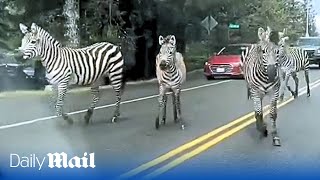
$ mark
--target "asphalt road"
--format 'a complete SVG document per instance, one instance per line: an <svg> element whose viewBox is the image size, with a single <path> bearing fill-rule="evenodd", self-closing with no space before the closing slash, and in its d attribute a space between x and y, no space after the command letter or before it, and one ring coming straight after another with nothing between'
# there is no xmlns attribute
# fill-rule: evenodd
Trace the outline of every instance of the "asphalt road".
<svg viewBox="0 0 320 180"><path fill-rule="evenodd" d="M103 90L102 97L99 103L100 108L94 112L93 123L87 127L83 124L83 111L89 106L91 97L89 91L76 94L70 94L67 99L66 108L67 112L75 112L71 117L77 122L72 126L67 125L63 120L52 117L55 111L50 103L50 97L0 98L0 112L1 116L0 125L0 169L8 169L10 152L25 156L35 155L42 156L50 152L67 152L69 156L76 155L82 156L84 152L95 152L96 166L107 168L110 177L116 177L158 157L163 154L247 114L253 111L252 102L246 99L246 87L243 80L223 80L207 81L200 73L189 76L181 97L183 118L187 123L186 129L182 131L173 123L172 114L171 98L169 98L167 125L157 131L153 128L158 106L156 95L158 91L157 84L151 83L140 85L130 85L126 89L121 107L121 117L116 124L108 123L114 109L111 105L115 100L112 89ZM304 160L319 167L320 151L319 134L319 118L314 118L320 102L320 87L311 90L311 97L301 96L296 100L279 109L279 126L283 147L276 149L272 147L270 138L260 141L252 125L236 135L229 138L210 149L167 171L163 175L169 175L186 174L186 168L193 169L192 173L207 173L211 172L210 167L225 168L231 165L238 164L252 168L262 163L263 167L273 167L273 162L278 161L284 164L296 164L300 160ZM320 71L315 69L310 72L311 83L320 79ZM300 88L304 87L305 83L303 73L300 73ZM9 169L7 175L14 173L14 169ZM147 174L159 167L153 167ZM34 173L40 173L36 169Z"/></svg>

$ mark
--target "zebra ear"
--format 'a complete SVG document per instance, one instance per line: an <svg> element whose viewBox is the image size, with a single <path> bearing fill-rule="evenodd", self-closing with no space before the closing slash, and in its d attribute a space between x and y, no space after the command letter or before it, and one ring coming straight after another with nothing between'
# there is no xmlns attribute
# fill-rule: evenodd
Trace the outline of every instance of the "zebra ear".
<svg viewBox="0 0 320 180"><path fill-rule="evenodd" d="M170 38L170 41L169 41L174 47L176 44L176 39L174 35L173 34Z"/></svg>
<svg viewBox="0 0 320 180"><path fill-rule="evenodd" d="M21 23L20 22L19 26L22 33L25 34L29 32L28 29L29 28L25 25Z"/></svg>
<svg viewBox="0 0 320 180"><path fill-rule="evenodd" d="M34 23L32 23L31 28L31 32L34 34L38 33L37 32L37 25Z"/></svg>
<svg viewBox="0 0 320 180"><path fill-rule="evenodd" d="M261 26L258 30L258 36L259 40L264 41L265 39L266 32L265 31Z"/></svg>
<svg viewBox="0 0 320 180"><path fill-rule="evenodd" d="M278 32L279 40L280 40L284 37L284 33L282 32Z"/></svg>
<svg viewBox="0 0 320 180"><path fill-rule="evenodd" d="M272 32L271 28L268 26L267 25L266 36L266 40L269 40Z"/></svg>
<svg viewBox="0 0 320 180"><path fill-rule="evenodd" d="M160 35L159 38L159 44L161 47L164 43L164 39L162 35Z"/></svg>
<svg viewBox="0 0 320 180"><path fill-rule="evenodd" d="M285 28L284 27L283 32L284 35L287 34L287 29Z"/></svg>

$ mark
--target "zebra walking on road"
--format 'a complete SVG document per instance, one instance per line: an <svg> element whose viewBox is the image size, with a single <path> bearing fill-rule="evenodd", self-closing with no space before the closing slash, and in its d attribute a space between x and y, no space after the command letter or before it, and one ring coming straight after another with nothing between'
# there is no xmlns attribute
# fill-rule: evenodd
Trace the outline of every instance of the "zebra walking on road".
<svg viewBox="0 0 320 180"><path fill-rule="evenodd" d="M258 35L260 42L251 46L248 53L243 65L244 69L245 80L250 90L251 99L253 99L257 130L263 135L266 136L268 135L267 126L263 119L263 108L262 104L263 98L267 95L271 95L270 116L272 129L273 145L276 146L281 146L280 139L278 135L276 123L277 117L277 102L279 95L280 83L280 79L278 71L279 68L277 64L279 48L276 44L270 41L270 39L274 39L275 35L279 35L272 32L269 26L266 31L262 28L258 28Z"/></svg>
<svg viewBox="0 0 320 180"><path fill-rule="evenodd" d="M309 76L309 61L308 56L306 51L301 48L295 47L287 47L286 41L289 40L289 37L285 36L286 30L285 28L281 34L280 32L279 42L280 48L279 57L279 61L281 68L281 75L283 83L282 82L281 88L281 92L279 100L283 102L284 96L285 86L289 90L294 98L298 98L298 92L299 80L297 76L297 73L302 70L304 70L306 83L307 85L307 96L310 97ZM288 83L290 76L292 77L295 83L295 90L294 92L288 84Z"/></svg>
<svg viewBox="0 0 320 180"><path fill-rule="evenodd" d="M24 35L20 49L22 51L24 59L29 59L40 56L42 63L46 70L49 83L55 86L57 90L56 111L58 117L64 117L62 118L72 125L73 121L67 114L65 114L63 109L64 101L69 85L74 84L83 86L86 85L91 85L92 101L84 117L87 125L90 121L94 110L99 99L99 87L106 76L109 76L110 82L116 93L116 107L111 121L115 122L120 115L119 108L120 108L121 94L125 83L123 75L124 61L119 47L107 42L100 42L87 47L76 49L66 47L62 47L61 43L56 40L45 30L34 23L32 23L30 31L26 25L20 23L20 30Z"/></svg>
<svg viewBox="0 0 320 180"><path fill-rule="evenodd" d="M157 130L161 124L159 123L166 124L166 114L167 96L166 94L169 90L172 91L173 110L175 123L180 123L181 129L185 129L185 125L181 115L181 104L180 99L181 87L182 83L184 83L186 79L186 69L184 61L182 54L176 51L176 39L174 35L170 35L165 37L159 36L160 51L156 58L156 73L159 85L159 110L158 115L156 119L155 126ZM160 119L162 120L160 123Z"/></svg>

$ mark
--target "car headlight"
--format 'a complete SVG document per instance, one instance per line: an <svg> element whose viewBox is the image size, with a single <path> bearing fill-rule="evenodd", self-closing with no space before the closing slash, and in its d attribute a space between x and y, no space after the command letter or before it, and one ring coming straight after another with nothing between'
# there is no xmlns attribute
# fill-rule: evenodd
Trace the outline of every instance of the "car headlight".
<svg viewBox="0 0 320 180"><path fill-rule="evenodd" d="M210 64L207 62L205 62L206 67L208 65Z"/></svg>
<svg viewBox="0 0 320 180"><path fill-rule="evenodd" d="M320 49L318 49L317 52L317 54L320 54Z"/></svg>

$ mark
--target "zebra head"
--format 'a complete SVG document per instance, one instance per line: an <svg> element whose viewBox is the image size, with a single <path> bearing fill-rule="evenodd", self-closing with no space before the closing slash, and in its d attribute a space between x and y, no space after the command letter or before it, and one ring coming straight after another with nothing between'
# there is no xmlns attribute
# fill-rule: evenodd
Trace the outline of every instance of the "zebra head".
<svg viewBox="0 0 320 180"><path fill-rule="evenodd" d="M268 83L273 82L276 78L278 73L279 57L279 46L275 43L271 41L270 42L271 36L274 40L274 36L279 34L274 34L269 26L265 32L263 28L259 28L258 32L258 36L260 40L260 42L258 45L258 52L260 52L260 56L262 61L262 64L268 77Z"/></svg>
<svg viewBox="0 0 320 180"><path fill-rule="evenodd" d="M160 35L159 38L159 43L161 47L158 55L159 57L160 62L159 66L161 70L165 70L171 67L175 64L176 43L176 39L174 35L169 35L164 38L164 37Z"/></svg>
<svg viewBox="0 0 320 180"><path fill-rule="evenodd" d="M287 58L284 57L288 56L286 54L287 42L289 39L288 35L287 37L286 34L286 29L284 28L283 32L279 32L279 40L278 45L280 46L279 51L280 64L281 63L283 63L281 62Z"/></svg>
<svg viewBox="0 0 320 180"><path fill-rule="evenodd" d="M287 37L286 35L287 31L285 27L283 31L284 32L279 32L279 40L278 45L282 47L286 45L286 43L289 39L288 35Z"/></svg>
<svg viewBox="0 0 320 180"><path fill-rule="evenodd" d="M21 23L19 24L21 32L24 34L24 37L22 38L21 47L17 48L23 53L23 59L30 59L35 57L39 55L40 49L40 39L38 33L38 26L34 23L32 23L31 28L31 30L29 31L27 26Z"/></svg>

